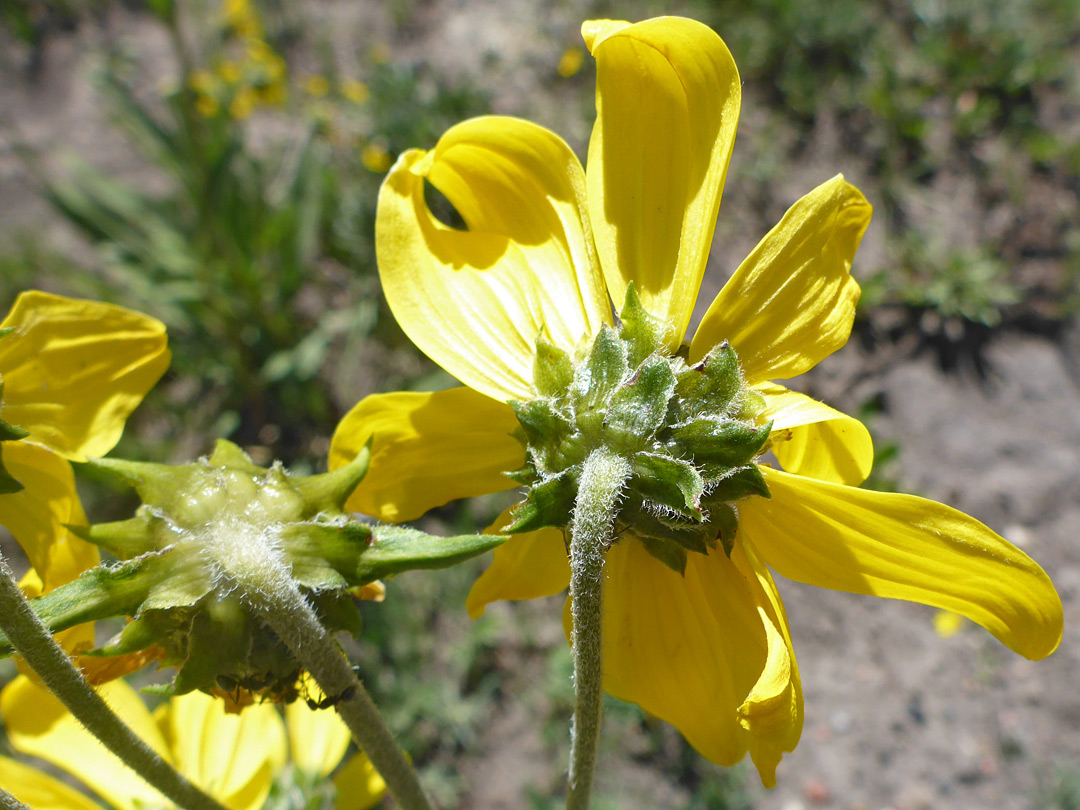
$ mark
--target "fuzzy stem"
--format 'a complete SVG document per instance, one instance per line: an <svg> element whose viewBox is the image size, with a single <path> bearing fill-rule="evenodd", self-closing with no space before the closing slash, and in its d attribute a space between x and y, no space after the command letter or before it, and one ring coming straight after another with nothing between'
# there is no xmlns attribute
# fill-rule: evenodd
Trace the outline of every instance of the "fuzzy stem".
<svg viewBox="0 0 1080 810"><path fill-rule="evenodd" d="M8 793L2 788L0 788L0 810L31 810L27 806L23 804L12 795Z"/></svg>
<svg viewBox="0 0 1080 810"><path fill-rule="evenodd" d="M613 523L624 484L631 473L628 460L604 447L591 452L584 464L570 529L571 582L570 591L573 621L572 646L574 669L575 702L568 783L567 810L586 810L589 805L597 754L602 708L602 588L604 555L612 537Z"/></svg>
<svg viewBox="0 0 1080 810"><path fill-rule="evenodd" d="M423 791L418 776L382 718L372 699L335 642L323 626L283 562L272 552L260 555L256 565L251 557L243 565L229 564L219 558L229 576L235 580L252 604L260 613L265 624L287 645L303 668L311 674L327 696L336 699L335 707L352 733L355 740L383 778L398 804L405 810L433 810Z"/></svg>
<svg viewBox="0 0 1080 810"><path fill-rule="evenodd" d="M179 806L191 810L225 810L218 802L203 792L170 766L126 725L87 682L36 615L14 580L11 570L0 557L0 626L14 648L40 677L42 681L80 723L128 766L163 795Z"/></svg>

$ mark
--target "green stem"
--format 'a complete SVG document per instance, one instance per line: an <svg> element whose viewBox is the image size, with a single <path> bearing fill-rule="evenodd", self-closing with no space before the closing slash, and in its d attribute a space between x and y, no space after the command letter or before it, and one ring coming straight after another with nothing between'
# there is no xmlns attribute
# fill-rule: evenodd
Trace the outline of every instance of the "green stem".
<svg viewBox="0 0 1080 810"><path fill-rule="evenodd" d="M225 810L218 802L204 793L168 764L115 715L106 703L87 682L36 615L14 580L12 572L4 560L0 557L0 628L7 636L15 650L20 653L53 694L57 696L79 722L130 768L172 802L189 810Z"/></svg>
<svg viewBox="0 0 1080 810"><path fill-rule="evenodd" d="M368 692L297 586L286 566L272 553L258 555L258 561L251 555L240 565L236 559L218 559L262 616L264 622L288 646L304 669L310 673L328 697L337 698L335 706L359 745L383 778L400 807L406 810L432 810L432 806L425 795L416 772L386 725Z"/></svg>
<svg viewBox="0 0 1080 810"><path fill-rule="evenodd" d="M602 587L604 556L612 537L613 523L624 484L631 473L628 460L604 448L593 450L584 463L570 529L571 582L570 592L573 621L572 646L574 669L575 702L568 783L567 810L586 810L589 806L598 746L602 706Z"/></svg>
<svg viewBox="0 0 1080 810"><path fill-rule="evenodd" d="M26 806L13 796L0 787L0 810L31 810Z"/></svg>

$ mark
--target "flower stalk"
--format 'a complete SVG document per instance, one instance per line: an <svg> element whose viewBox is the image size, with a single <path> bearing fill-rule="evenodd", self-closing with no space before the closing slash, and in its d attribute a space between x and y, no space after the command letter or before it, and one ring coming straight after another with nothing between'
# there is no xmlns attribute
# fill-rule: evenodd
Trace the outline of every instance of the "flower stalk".
<svg viewBox="0 0 1080 810"><path fill-rule="evenodd" d="M382 718L369 694L318 617L274 547L263 542L246 546L243 554L220 553L217 558L226 575L235 582L266 625L285 643L302 667L307 670L334 704L358 744L379 772L400 807L406 810L433 810L420 785L418 776Z"/></svg>
<svg viewBox="0 0 1080 810"><path fill-rule="evenodd" d="M597 754L602 708L602 603L604 555L611 541L615 517L625 484L631 473L630 461L604 447L592 451L584 462L570 530L571 581L570 586L571 608L573 620L572 651L574 666L575 703L571 737L571 746L568 782L567 810L585 810L589 805Z"/></svg>
<svg viewBox="0 0 1080 810"><path fill-rule="evenodd" d="M0 810L31 810L27 806L1 788L0 789Z"/></svg>
<svg viewBox="0 0 1080 810"><path fill-rule="evenodd" d="M172 802L187 810L225 810L220 804L202 791L169 765L114 714L107 704L86 681L37 616L18 587L6 562L0 557L0 626L14 647L80 723L128 766ZM4 809L22 806L17 803L8 805L7 798L1 797Z"/></svg>

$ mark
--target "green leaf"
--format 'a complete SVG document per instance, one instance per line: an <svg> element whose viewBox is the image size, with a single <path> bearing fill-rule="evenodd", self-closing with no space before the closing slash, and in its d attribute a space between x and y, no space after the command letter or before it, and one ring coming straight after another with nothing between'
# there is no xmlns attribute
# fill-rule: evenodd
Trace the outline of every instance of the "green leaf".
<svg viewBox="0 0 1080 810"><path fill-rule="evenodd" d="M29 601L35 613L53 633L87 622L115 616L133 616L161 574L161 554L145 556L111 568L99 566L83 573L76 579ZM12 649L7 639L0 634L0 656L11 655Z"/></svg>
<svg viewBox="0 0 1080 810"><path fill-rule="evenodd" d="M512 516L512 522L503 530L507 533L514 533L532 531L546 527L563 528L568 525L577 494L577 486L570 474L564 473L530 488L525 501L515 507Z"/></svg>
<svg viewBox="0 0 1080 810"><path fill-rule="evenodd" d="M596 337L587 361L577 368L573 385L575 408L580 422L584 415L587 420L590 414L595 414L607 401L629 371L626 345L621 341L613 328L605 324ZM601 420L603 415L600 410Z"/></svg>
<svg viewBox="0 0 1080 810"><path fill-rule="evenodd" d="M674 542L688 551L707 554L709 544L713 538L712 530L706 523L690 522L660 518L648 510L641 503L636 506L624 509L619 516L620 526L624 526L639 538L648 537L667 542Z"/></svg>
<svg viewBox="0 0 1080 810"><path fill-rule="evenodd" d="M369 465L371 448L374 437L372 436L351 462L333 471L299 479L291 479L292 485L304 500L308 511L313 514L321 512L341 512L347 500L366 475Z"/></svg>
<svg viewBox="0 0 1080 810"><path fill-rule="evenodd" d="M556 448L572 430L572 425L550 400L536 399L527 402L511 401L511 405L525 434L527 444L535 450L546 452Z"/></svg>
<svg viewBox="0 0 1080 810"><path fill-rule="evenodd" d="M228 440L219 438L215 443L215 448L209 459L210 465L218 467L228 467L249 473L254 476L262 477L267 470L256 465L242 448Z"/></svg>
<svg viewBox="0 0 1080 810"><path fill-rule="evenodd" d="M687 551L677 543L652 537L642 536L638 538L648 552L657 559L679 574L684 576L687 562Z"/></svg>
<svg viewBox="0 0 1080 810"><path fill-rule="evenodd" d="M0 495L11 494L21 491L24 488L21 482L14 478L6 469L3 464L3 445L0 443Z"/></svg>
<svg viewBox="0 0 1080 810"><path fill-rule="evenodd" d="M104 473L118 482L135 488L144 504L166 508L174 502L178 493L191 491L197 480L206 476L206 467L202 465L190 464L176 466L154 463L129 461L122 459L103 458L88 460L87 464L94 469Z"/></svg>
<svg viewBox="0 0 1080 810"><path fill-rule="evenodd" d="M644 359L658 350L663 344L664 332L663 323L649 314L642 306L634 284L630 282L627 288L623 308L619 314L620 324L619 337L628 343L628 360L630 367L637 367Z"/></svg>
<svg viewBox="0 0 1080 810"><path fill-rule="evenodd" d="M711 350L700 362L683 370L678 376L676 393L683 413L688 416L725 414L736 399L742 384L737 355L726 341Z"/></svg>
<svg viewBox="0 0 1080 810"><path fill-rule="evenodd" d="M536 342L536 357L534 361L534 383L537 391L541 396L561 398L566 395L573 381L574 371L570 357L565 351L539 336Z"/></svg>
<svg viewBox="0 0 1080 810"><path fill-rule="evenodd" d="M412 570L446 568L499 546L508 539L504 534L468 535L445 537L433 536L417 530L394 526L379 526L374 529L374 540L371 548L362 555L354 575L355 584L362 584Z"/></svg>
<svg viewBox="0 0 1080 810"><path fill-rule="evenodd" d="M719 504L711 507L709 513L709 524L713 529L715 537L721 544L726 555L730 558L738 525L737 515L734 508L728 504Z"/></svg>
<svg viewBox="0 0 1080 810"><path fill-rule="evenodd" d="M772 423L757 427L742 422L704 417L698 417L672 428L670 432L678 455L691 457L698 465L723 465L734 467L746 465L758 455L769 438Z"/></svg>
<svg viewBox="0 0 1080 810"><path fill-rule="evenodd" d="M142 505L137 511L137 516L126 520L88 526L69 525L65 527L77 536L107 551L123 561L160 549L161 544L159 538L168 535L168 526L163 519L154 515L150 509Z"/></svg>
<svg viewBox="0 0 1080 810"><path fill-rule="evenodd" d="M762 473L755 463L732 471L728 467L723 467L724 477L717 479L710 479L706 468L705 476L707 493L704 501L708 504L736 501L741 498L753 495L769 498L771 497L767 484Z"/></svg>
<svg viewBox="0 0 1080 810"><path fill-rule="evenodd" d="M644 498L662 505L675 512L697 519L702 517L700 503L704 488L704 481L692 464L669 456L649 453L637 453L632 460L632 471L629 487Z"/></svg>
<svg viewBox="0 0 1080 810"><path fill-rule="evenodd" d="M650 356L638 368L630 379L613 394L607 412L607 424L611 430L639 448L645 445L664 422L670 401L675 389L676 379L667 360L658 356Z"/></svg>

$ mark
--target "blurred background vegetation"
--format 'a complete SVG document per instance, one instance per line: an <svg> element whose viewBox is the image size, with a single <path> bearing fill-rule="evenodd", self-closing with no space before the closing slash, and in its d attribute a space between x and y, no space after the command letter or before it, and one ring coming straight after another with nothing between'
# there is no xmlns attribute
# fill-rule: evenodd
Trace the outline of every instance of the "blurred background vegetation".
<svg viewBox="0 0 1080 810"><path fill-rule="evenodd" d="M358 13L342 36L338 3L279 0L0 0L0 99L0 182L20 193L0 200L0 310L29 286L121 303L160 317L168 325L174 362L115 452L128 457L182 461L206 451L216 437L232 438L263 464L276 457L303 471L321 468L336 420L363 395L378 390L442 388L452 383L403 338L380 296L373 252L373 213L380 180L400 151L429 146L451 123L491 111L531 117L561 131L582 156L592 116L593 72L575 28L586 17L682 13L712 25L730 46L744 81L744 112L712 260L721 278L796 197L841 168L875 203L875 225L855 265L864 290L856 333L865 345L934 352L945 366L974 361L990 336L1009 329L1057 335L1080 308L1080 0L703 0L552 3L553 21L529 42L429 59L416 31L437 12L431 0L391 0ZM545 725L541 748L515 764L535 770L530 808L558 807L571 694L570 662L553 603L527 605L471 624L459 608L479 566L394 583L384 605L365 605L368 631L355 653L362 672L441 802L452 807L485 776L468 765L481 733L492 734L491 709L524 700L529 718ZM612 700L604 746L625 767L601 779L597 807L751 808L759 798L742 768L726 771L705 764L670 728ZM79 69L106 126L92 147L67 148L63 132L44 140L23 128L17 101L47 86L53 59L76 42ZM437 527L472 531L488 522L503 502L494 499L438 510L429 520ZM1051 774L1032 807L1077 808L1076 770ZM86 493L90 514L103 521L131 507L113 493L90 486ZM874 486L888 488L895 445L881 440ZM641 765L660 776L661 787L640 788L629 776ZM861 411L873 428L874 401Z"/></svg>

